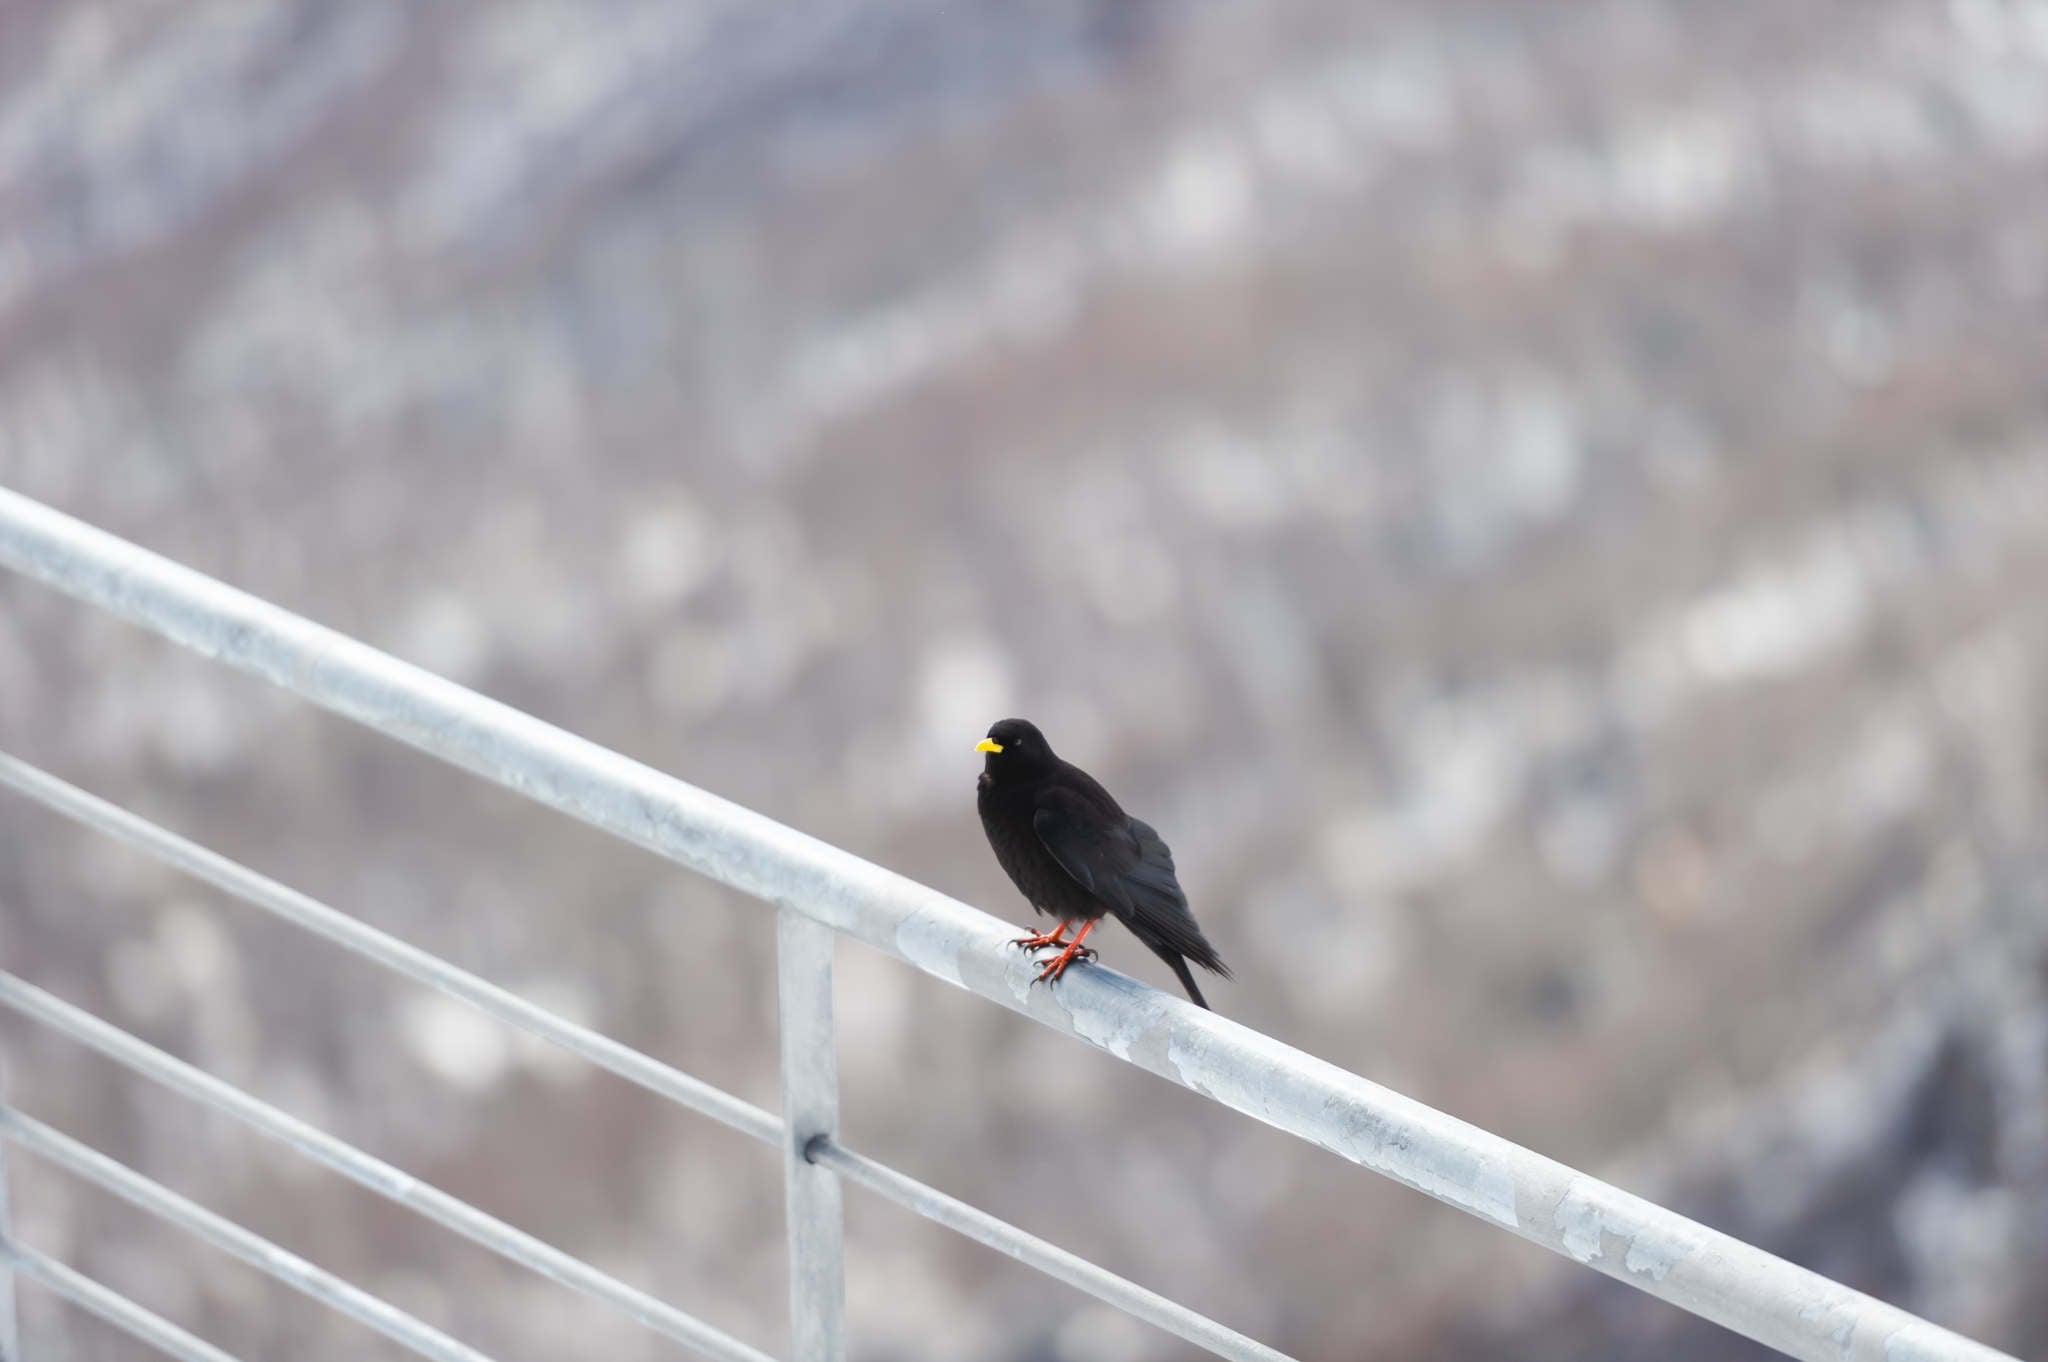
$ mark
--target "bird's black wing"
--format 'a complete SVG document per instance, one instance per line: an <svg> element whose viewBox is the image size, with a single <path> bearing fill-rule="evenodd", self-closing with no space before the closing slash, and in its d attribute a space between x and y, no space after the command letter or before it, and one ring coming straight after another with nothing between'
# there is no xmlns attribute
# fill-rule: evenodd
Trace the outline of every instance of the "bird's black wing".
<svg viewBox="0 0 2048 1362"><path fill-rule="evenodd" d="M1140 865L1140 850L1126 818L1112 806L1088 798L1081 789L1055 786L1039 792L1034 811L1033 829L1041 843L1068 874L1121 918L1132 905L1125 878Z"/></svg>
<svg viewBox="0 0 2048 1362"><path fill-rule="evenodd" d="M1100 809L1078 791L1054 788L1040 796L1032 823L1041 842L1065 871L1103 902L1140 940L1157 953L1183 956L1228 977L1224 964L1200 931L1177 880L1171 853L1156 831L1140 820Z"/></svg>

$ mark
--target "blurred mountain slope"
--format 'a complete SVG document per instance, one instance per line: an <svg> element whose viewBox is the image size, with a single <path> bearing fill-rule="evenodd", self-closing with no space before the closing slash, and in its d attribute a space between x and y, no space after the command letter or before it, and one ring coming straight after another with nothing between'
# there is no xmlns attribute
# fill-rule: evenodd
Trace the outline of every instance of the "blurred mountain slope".
<svg viewBox="0 0 2048 1362"><path fill-rule="evenodd" d="M2048 1265L2048 1027L2041 915L2048 519L2048 24L2038 3L1435 5L838 4L423 7L16 5L0 16L0 481L1021 922L971 814L972 740L1000 714L1027 713L1170 838L1201 917L1240 974L1221 1011L2025 1356L2048 1348L2032 1285ZM849 948L840 986L848 1127L859 1146L1304 1357L1755 1357L1727 1336ZM323 898L769 1105L776 1094L768 915L656 863L10 580L0 583L0 730L6 746ZM768 1159L15 804L0 812L0 944L13 968L770 1348L783 1338L779 1174ZM667 1355L650 1340L8 1023L12 1090L26 1106L506 1357ZM853 1313L868 1358L1164 1359L1177 1348L854 1197ZM43 1173L13 1173L26 1232L241 1352L356 1358L365 1343ZM126 1357L101 1331L30 1295L28 1327L54 1358ZM1130 941L1110 941L1108 962L1167 983Z"/></svg>

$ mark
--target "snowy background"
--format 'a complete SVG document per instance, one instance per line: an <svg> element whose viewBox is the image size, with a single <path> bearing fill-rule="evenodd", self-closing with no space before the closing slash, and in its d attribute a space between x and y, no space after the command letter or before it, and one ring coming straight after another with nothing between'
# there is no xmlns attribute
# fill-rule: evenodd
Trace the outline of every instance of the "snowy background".
<svg viewBox="0 0 2048 1362"><path fill-rule="evenodd" d="M2035 1L1158 4L1051 3L23 4L0 7L0 482L1020 922L972 813L973 741L999 715L1028 714L1172 841L1198 913L1240 978L1211 992L1224 1013L2022 1356L2048 1347L2048 735L2048 5ZM1762 1350L882 959L842 945L839 998L849 1142L1307 1359L1755 1359ZM0 953L7 967L762 1346L784 1348L779 1170L771 1154L9 798L0 798ZM0 581L0 744L356 915L773 1107L772 915L672 868L11 578ZM11 1099L505 1359L672 1357L656 1338L7 1016ZM862 1362L1165 1362L1189 1350L859 1192L849 1192L851 1309ZM24 1157L9 1170L21 1235L247 1357L396 1358L396 1349ZM139 1347L24 1287L34 1362L141 1358ZM1113 930L1110 963L1170 986L1163 968Z"/></svg>

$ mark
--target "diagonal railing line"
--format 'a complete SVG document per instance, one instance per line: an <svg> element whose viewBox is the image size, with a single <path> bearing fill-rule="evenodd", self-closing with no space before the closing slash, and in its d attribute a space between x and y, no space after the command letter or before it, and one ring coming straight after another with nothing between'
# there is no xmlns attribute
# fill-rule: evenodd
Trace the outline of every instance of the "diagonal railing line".
<svg viewBox="0 0 2048 1362"><path fill-rule="evenodd" d="M238 1362L234 1357L65 1264L31 1248L18 1244L0 1244L0 1256L16 1271L140 1341L181 1362Z"/></svg>
<svg viewBox="0 0 2048 1362"><path fill-rule="evenodd" d="M1 488L0 564L286 689L346 717L755 896L810 917L897 958L1752 1339L1810 1362L2009 1361L2004 1355L1241 1026L1099 966L1073 972L1055 989L1031 989L1031 968L1006 945L1014 930L956 900Z"/></svg>
<svg viewBox="0 0 2048 1362"><path fill-rule="evenodd" d="M1200 1315L1167 1298L1121 1279L1092 1263L879 1162L828 1141L814 1146L810 1157L845 1180L1013 1258L1038 1271L1114 1305L1129 1314L1234 1362L1293 1362L1284 1354Z"/></svg>
<svg viewBox="0 0 2048 1362"><path fill-rule="evenodd" d="M488 982L11 755L0 752L0 783L54 812L194 876L227 893L564 1048L679 1104L723 1120L719 1113L679 1094L708 1093L713 1102L741 1112L748 1120L725 1122L772 1145L781 1143L782 1121L759 1108L539 1007ZM1284 1362L1283 1355L1178 1303L1044 1241L1016 1226L832 1141L811 1151L811 1160L860 1186L1223 1357L1249 1362Z"/></svg>
<svg viewBox="0 0 2048 1362"><path fill-rule="evenodd" d="M595 1031L568 1020L478 976L81 789L12 755L0 752L0 782L60 814L187 873L231 895L589 1061L683 1107L714 1119L763 1143L780 1146L782 1123L774 1114Z"/></svg>
<svg viewBox="0 0 2048 1362"><path fill-rule="evenodd" d="M614 1307L649 1328L720 1362L773 1362L769 1356L710 1325L222 1081L11 974L0 971L0 1004L70 1037L146 1078L232 1117L364 1187L414 1211L524 1267Z"/></svg>
<svg viewBox="0 0 2048 1362"><path fill-rule="evenodd" d="M379 1298L171 1190L98 1151L17 1110L0 1107L0 1136L236 1257L315 1300L366 1325L420 1355L441 1362L491 1362L490 1358Z"/></svg>

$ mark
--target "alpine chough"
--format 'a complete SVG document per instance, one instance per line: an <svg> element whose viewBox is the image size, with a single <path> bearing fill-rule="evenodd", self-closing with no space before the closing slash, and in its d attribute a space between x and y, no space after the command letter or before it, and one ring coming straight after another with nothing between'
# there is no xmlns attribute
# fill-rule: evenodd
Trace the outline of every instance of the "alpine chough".
<svg viewBox="0 0 2048 1362"><path fill-rule="evenodd" d="M1036 911L1057 919L1055 931L1022 937L1015 944L1030 949L1059 948L1037 979L1056 981L1075 959L1096 956L1082 942L1105 913L1112 914L1173 969L1190 997L1198 1006L1208 1006L1187 965L1189 960L1227 979L1231 973L1198 927L1177 879L1170 849L1150 825L1125 813L1098 781L1056 755L1033 723L1013 717L994 724L975 750L988 754L978 782L978 809L996 859Z"/></svg>

